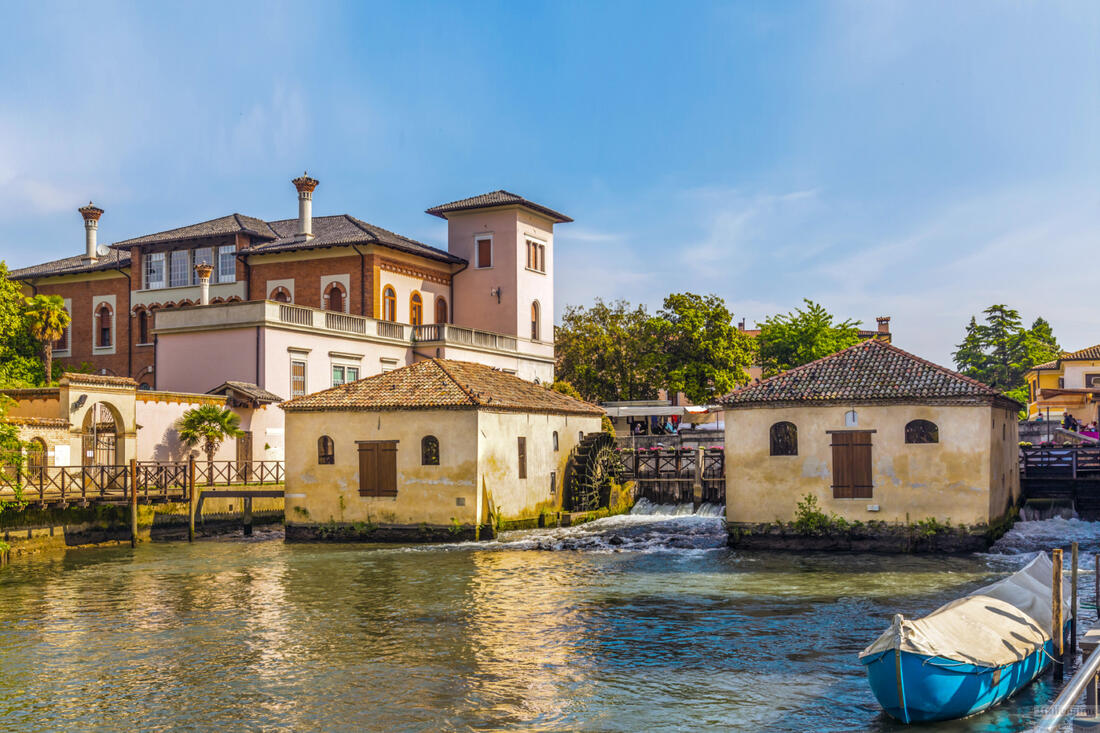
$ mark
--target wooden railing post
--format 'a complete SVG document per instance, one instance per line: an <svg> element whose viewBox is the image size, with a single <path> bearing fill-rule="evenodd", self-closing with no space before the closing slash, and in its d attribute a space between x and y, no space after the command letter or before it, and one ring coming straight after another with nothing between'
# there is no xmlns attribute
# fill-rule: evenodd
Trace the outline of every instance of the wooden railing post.
<svg viewBox="0 0 1100 733"><path fill-rule="evenodd" d="M693 508L697 511L703 500L703 475L705 456L704 448L700 447L696 451L696 460L693 489Z"/></svg>
<svg viewBox="0 0 1100 733"><path fill-rule="evenodd" d="M187 474L185 478L185 485L188 497L189 505L189 518L188 541L193 543L195 534L195 514L197 503L195 480L195 462L193 457L189 457L188 461Z"/></svg>
<svg viewBox="0 0 1100 733"><path fill-rule="evenodd" d="M131 514L131 548L136 547L138 530L138 514L137 491L137 474L136 459L131 458L129 462L130 502Z"/></svg>
<svg viewBox="0 0 1100 733"><path fill-rule="evenodd" d="M1063 605L1062 582L1062 574L1063 564L1062 559L1063 551L1055 548L1052 552L1053 569L1052 574L1051 603L1052 614L1050 635L1053 643L1054 658L1052 665L1053 676L1055 683L1062 683L1064 674L1063 664L1064 658Z"/></svg>

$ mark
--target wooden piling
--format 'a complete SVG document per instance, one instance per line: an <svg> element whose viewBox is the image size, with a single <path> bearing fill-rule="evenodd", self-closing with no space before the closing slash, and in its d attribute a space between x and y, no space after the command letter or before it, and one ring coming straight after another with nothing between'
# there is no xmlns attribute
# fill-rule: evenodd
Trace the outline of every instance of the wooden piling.
<svg viewBox="0 0 1100 733"><path fill-rule="evenodd" d="M693 508L696 512L702 504L703 496L703 477L705 454L704 448L697 447L693 487Z"/></svg>
<svg viewBox="0 0 1100 733"><path fill-rule="evenodd" d="M1054 657L1052 665L1053 678L1056 683L1062 683L1064 675L1063 663L1064 653L1063 615L1062 573L1063 567L1063 551L1055 548L1052 552L1053 571L1052 576L1052 612L1051 635L1053 645Z"/></svg>
<svg viewBox="0 0 1100 733"><path fill-rule="evenodd" d="M131 458L129 462L130 496L131 520L131 547L135 548L137 544L138 524L137 483L137 472L136 459Z"/></svg>
<svg viewBox="0 0 1100 733"><path fill-rule="evenodd" d="M195 518L197 503L197 499L195 483L195 463L193 457L189 457L186 481L187 485L189 506L189 518L188 541L193 543L195 535Z"/></svg>
<svg viewBox="0 0 1100 733"><path fill-rule="evenodd" d="M243 536L251 536L253 532L252 501L252 497L245 497L243 500Z"/></svg>
<svg viewBox="0 0 1100 733"><path fill-rule="evenodd" d="M1079 547L1077 542L1071 543L1071 593L1070 646L1069 650L1072 663L1076 659L1077 645L1078 588L1078 571Z"/></svg>

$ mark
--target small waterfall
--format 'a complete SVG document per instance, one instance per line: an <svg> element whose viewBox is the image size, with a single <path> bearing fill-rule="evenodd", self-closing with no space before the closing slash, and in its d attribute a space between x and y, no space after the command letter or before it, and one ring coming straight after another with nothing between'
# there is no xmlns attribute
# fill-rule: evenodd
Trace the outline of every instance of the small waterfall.
<svg viewBox="0 0 1100 733"><path fill-rule="evenodd" d="M725 509L722 505L707 503L701 504L697 511L692 504L687 503L679 504L656 504L645 498L637 501L631 510L630 515L649 516L691 516L715 518L725 517Z"/></svg>
<svg viewBox="0 0 1100 733"><path fill-rule="evenodd" d="M1039 521L1056 518L1067 519L1079 519L1079 515L1074 509L1071 502L1052 502L1048 503L1027 503L1020 510L1019 520L1024 522Z"/></svg>

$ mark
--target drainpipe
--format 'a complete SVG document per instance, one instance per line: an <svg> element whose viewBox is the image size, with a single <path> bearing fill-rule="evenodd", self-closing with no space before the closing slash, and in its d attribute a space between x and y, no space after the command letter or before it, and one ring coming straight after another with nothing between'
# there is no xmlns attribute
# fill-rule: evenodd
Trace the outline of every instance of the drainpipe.
<svg viewBox="0 0 1100 733"><path fill-rule="evenodd" d="M365 284L365 254L359 250L358 245L352 245L354 250L356 251L360 258L361 264L360 292L361 306L361 315L366 317Z"/></svg>
<svg viewBox="0 0 1100 733"><path fill-rule="evenodd" d="M127 376L133 378L132 352L133 348L132 329L132 279L130 274L122 270L120 262L116 259L116 265L115 269L125 276L128 282L127 287L127 360Z"/></svg>
<svg viewBox="0 0 1100 733"><path fill-rule="evenodd" d="M255 366L256 384L260 387L264 387L264 381L261 377L261 326L256 326L255 345Z"/></svg>
<svg viewBox="0 0 1100 733"><path fill-rule="evenodd" d="M465 270L469 267L469 263L466 261L460 269L452 273L449 287L450 301L450 307L451 311L449 321L452 325L456 320L454 316L455 309L454 288L454 281L457 275Z"/></svg>
<svg viewBox="0 0 1100 733"><path fill-rule="evenodd" d="M245 300L246 302L251 300L251 267L247 260L248 251L238 251L236 254L236 259L240 261L245 267L245 277L246 293Z"/></svg>

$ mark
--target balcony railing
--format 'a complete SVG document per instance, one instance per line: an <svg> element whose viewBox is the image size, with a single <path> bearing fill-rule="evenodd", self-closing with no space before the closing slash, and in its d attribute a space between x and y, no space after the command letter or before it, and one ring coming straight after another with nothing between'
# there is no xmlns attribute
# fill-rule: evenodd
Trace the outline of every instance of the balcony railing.
<svg viewBox="0 0 1100 733"><path fill-rule="evenodd" d="M428 324L413 327L413 340L419 342L444 342L459 345L464 345L501 350L513 351L517 350L517 339L513 337L446 324Z"/></svg>

